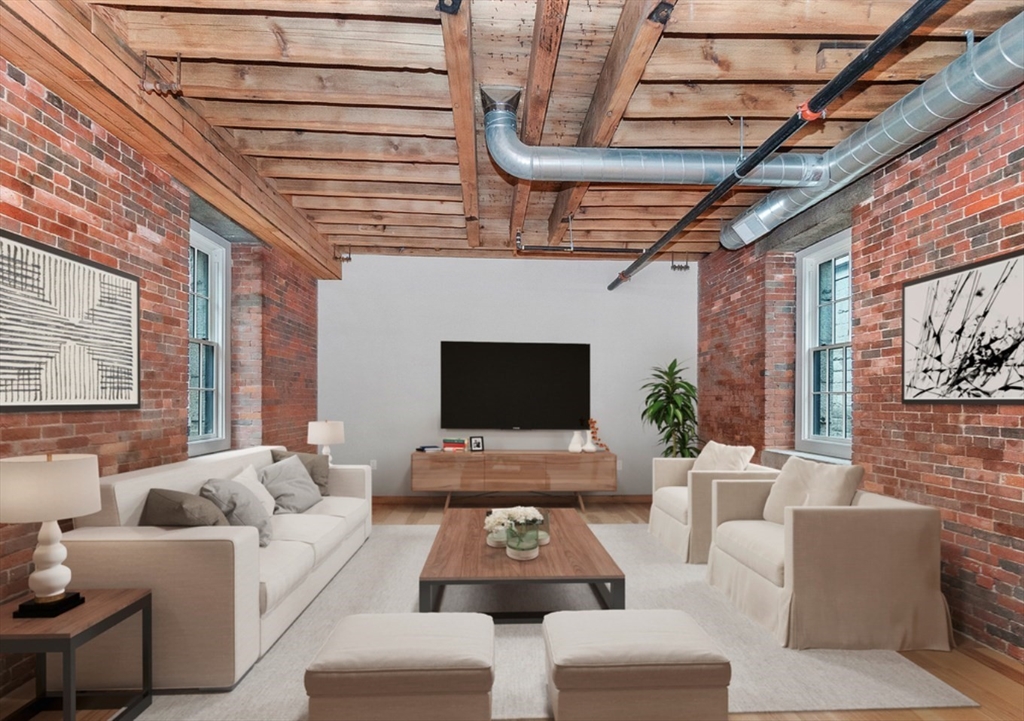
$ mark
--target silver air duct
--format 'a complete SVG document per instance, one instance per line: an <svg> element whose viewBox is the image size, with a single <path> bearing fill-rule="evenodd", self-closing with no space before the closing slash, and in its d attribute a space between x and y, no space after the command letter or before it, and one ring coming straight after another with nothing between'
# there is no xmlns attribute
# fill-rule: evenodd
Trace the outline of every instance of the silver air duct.
<svg viewBox="0 0 1024 721"><path fill-rule="evenodd" d="M500 88L481 88L481 94L485 115L485 136L488 149L492 157L501 168L514 177L533 181L602 182L715 185L731 174L742 157L737 153L691 150L554 147L530 147L520 141L516 132L516 111L520 95L518 89ZM812 154L781 154L769 158L739 182L749 185L780 187L797 187L821 184L827 179L823 156Z"/></svg>
<svg viewBox="0 0 1024 721"><path fill-rule="evenodd" d="M1024 13L1022 13L872 120L865 126L824 154L828 167L828 180L819 187L774 191L722 227L721 242L728 249L739 249L751 243L791 218L960 119L1024 82Z"/></svg>

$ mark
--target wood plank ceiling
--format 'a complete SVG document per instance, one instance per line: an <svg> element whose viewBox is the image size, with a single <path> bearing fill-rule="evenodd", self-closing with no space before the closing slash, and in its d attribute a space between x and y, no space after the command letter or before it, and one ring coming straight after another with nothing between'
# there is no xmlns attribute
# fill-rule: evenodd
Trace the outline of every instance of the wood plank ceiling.
<svg viewBox="0 0 1024 721"><path fill-rule="evenodd" d="M181 101L209 125L202 126L233 164L246 163L268 190L283 197L300 218L274 222L270 233L214 193L192 188L265 240L320 259L324 242L341 252L514 258L516 230L527 245L561 245L572 244L606 248L647 248L707 191L698 187L536 183L515 180L495 167L484 144L480 86L521 86L520 135L528 145L752 149L911 4L911 0L466 0L430 0L61 0L60 7L88 15L90 32L112 50L139 61L145 52L152 72L173 81L175 57L181 54ZM812 124L787 142L786 149L821 151L841 140L966 50L965 30L981 40L1020 11L1020 0L952 0L920 32L829 108L828 119ZM719 226L766 192L747 188L732 193L669 246L663 256L695 258L718 247ZM42 7L51 0L0 0L15 15L20 1Z"/></svg>

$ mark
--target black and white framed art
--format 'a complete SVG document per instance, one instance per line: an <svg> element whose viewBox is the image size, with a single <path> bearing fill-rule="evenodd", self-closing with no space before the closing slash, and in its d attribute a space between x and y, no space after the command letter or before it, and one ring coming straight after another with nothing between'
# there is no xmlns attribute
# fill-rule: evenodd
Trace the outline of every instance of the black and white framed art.
<svg viewBox="0 0 1024 721"><path fill-rule="evenodd" d="M139 408L139 280L135 277L4 231L0 235L0 410L57 410Z"/></svg>
<svg viewBox="0 0 1024 721"><path fill-rule="evenodd" d="M908 282L903 287L903 402L979 402L1024 403L1024 252L1016 252Z"/></svg>

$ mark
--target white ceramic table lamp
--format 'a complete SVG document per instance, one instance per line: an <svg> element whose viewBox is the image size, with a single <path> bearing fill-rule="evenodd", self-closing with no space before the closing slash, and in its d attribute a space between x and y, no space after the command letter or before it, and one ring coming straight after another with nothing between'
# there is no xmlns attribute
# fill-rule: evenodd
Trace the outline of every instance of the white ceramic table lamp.
<svg viewBox="0 0 1024 721"><path fill-rule="evenodd" d="M51 454L0 459L0 523L28 523L42 521L33 558L35 569L27 581L36 598L20 605L15 615L21 617L51 617L59 615L84 602L79 593L65 591L71 579L71 570L63 564L68 552L61 542L62 534L57 520L95 513L101 509L99 477L97 456L85 454Z"/></svg>
<svg viewBox="0 0 1024 721"><path fill-rule="evenodd" d="M309 423L307 442L314 445L322 446L320 453L327 455L329 463L332 462L330 445L336 443L340 444L345 442L344 423L340 421L314 421Z"/></svg>

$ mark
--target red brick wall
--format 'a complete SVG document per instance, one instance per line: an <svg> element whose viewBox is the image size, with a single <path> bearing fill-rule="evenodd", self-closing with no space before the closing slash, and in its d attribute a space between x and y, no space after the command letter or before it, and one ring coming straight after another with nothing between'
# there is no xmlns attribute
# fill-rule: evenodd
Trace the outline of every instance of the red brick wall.
<svg viewBox="0 0 1024 721"><path fill-rule="evenodd" d="M187 454L186 411L182 393L187 373L187 297L188 193L166 173L0 57L0 165L2 225L3 229L140 277L140 340L141 408L137 410L0 413L0 456L6 457L52 451L98 453L102 475L185 459ZM37 524L0 526L0 603L25 594ZM31 671L30 660L0 656L0 695L24 680Z"/></svg>
<svg viewBox="0 0 1024 721"><path fill-rule="evenodd" d="M236 244L231 247L231 315L232 319L231 338L231 376L232 380L231 417L232 447L243 448L261 444L263 435L262 414L262 366L263 332L262 292L263 288L262 246L257 244L248 245Z"/></svg>
<svg viewBox="0 0 1024 721"><path fill-rule="evenodd" d="M853 230L855 395L853 460L866 468L864 488L940 508L943 518L943 589L949 602L956 628L997 649L1024 660L1024 595L1021 591L1024 572L1024 406L1005 404L902 404L902 283L1024 247L1024 188L1020 182L1024 141L1024 95L1019 89L916 149L876 174L872 199L856 210Z"/></svg>

